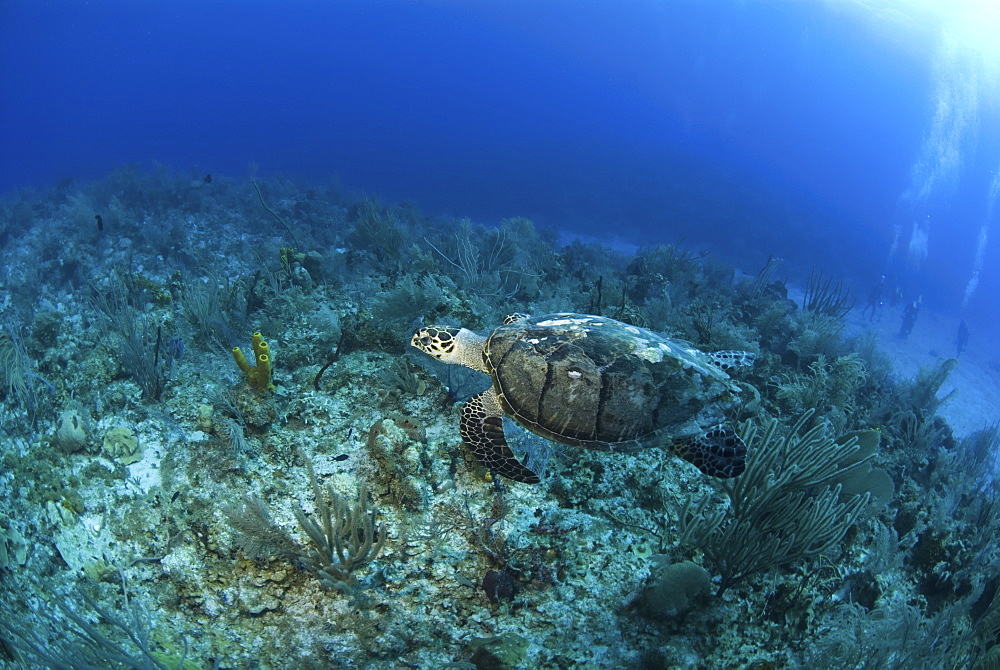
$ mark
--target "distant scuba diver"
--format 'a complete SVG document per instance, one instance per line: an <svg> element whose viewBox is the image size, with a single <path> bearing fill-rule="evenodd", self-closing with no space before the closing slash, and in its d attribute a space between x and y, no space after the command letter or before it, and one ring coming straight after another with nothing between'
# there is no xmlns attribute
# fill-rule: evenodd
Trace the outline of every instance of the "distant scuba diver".
<svg viewBox="0 0 1000 670"><path fill-rule="evenodd" d="M970 337L970 333L964 320L961 320L959 326L956 340L957 348L956 358L960 357L961 354L966 351Z"/></svg>
<svg viewBox="0 0 1000 670"><path fill-rule="evenodd" d="M862 312L862 317L870 311L867 320L872 321L876 314L880 314L884 305L883 298L886 276L882 275L880 280L870 291L867 302Z"/></svg>
<svg viewBox="0 0 1000 670"><path fill-rule="evenodd" d="M901 302L903 297L902 292L897 284L890 295L890 306L894 307Z"/></svg>
<svg viewBox="0 0 1000 670"><path fill-rule="evenodd" d="M922 302L922 295L918 299L911 302L904 309L903 320L899 335L904 339L911 333L919 312Z"/></svg>

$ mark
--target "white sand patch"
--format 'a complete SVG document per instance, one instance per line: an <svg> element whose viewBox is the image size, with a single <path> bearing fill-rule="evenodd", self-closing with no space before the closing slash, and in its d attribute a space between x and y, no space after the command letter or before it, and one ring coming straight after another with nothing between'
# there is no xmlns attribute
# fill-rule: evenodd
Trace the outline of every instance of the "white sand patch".
<svg viewBox="0 0 1000 670"><path fill-rule="evenodd" d="M159 467L163 448L156 448L159 444L152 444L147 442L144 446L144 455L141 460L128 466L129 477L137 483L144 493L148 494L152 488L159 486L161 481Z"/></svg>

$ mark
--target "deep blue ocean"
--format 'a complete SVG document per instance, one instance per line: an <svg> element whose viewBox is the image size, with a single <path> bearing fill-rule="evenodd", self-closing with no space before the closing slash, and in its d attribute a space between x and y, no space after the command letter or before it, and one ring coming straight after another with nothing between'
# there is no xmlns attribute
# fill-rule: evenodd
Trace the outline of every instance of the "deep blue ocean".
<svg viewBox="0 0 1000 670"><path fill-rule="evenodd" d="M999 56L988 29L997 11L955 3L630 1L624 2L6 2L0 8L0 191L103 176L124 163L153 163L231 175L282 174L321 180L336 176L351 187L414 201L429 212L468 216L487 224L517 214L541 225L638 244L679 241L710 249L753 272L773 253L806 272L813 265L849 281L860 295L886 274L887 283L947 314L993 314L1000 285L996 251L986 235L995 218L1000 150Z"/></svg>

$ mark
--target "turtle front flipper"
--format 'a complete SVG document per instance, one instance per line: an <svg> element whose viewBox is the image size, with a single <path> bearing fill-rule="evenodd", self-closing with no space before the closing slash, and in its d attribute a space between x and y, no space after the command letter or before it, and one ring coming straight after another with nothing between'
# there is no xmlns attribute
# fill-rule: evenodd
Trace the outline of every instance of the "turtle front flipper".
<svg viewBox="0 0 1000 670"><path fill-rule="evenodd" d="M694 465L705 474L720 478L732 478L742 474L746 465L746 445L733 430L723 425L717 425L696 436L675 440L672 447L677 455Z"/></svg>
<svg viewBox="0 0 1000 670"><path fill-rule="evenodd" d="M460 429L462 439L481 464L507 478L524 483L538 483L540 480L537 474L519 462L506 442L503 427L503 415L494 390L491 388L472 398L463 406Z"/></svg>

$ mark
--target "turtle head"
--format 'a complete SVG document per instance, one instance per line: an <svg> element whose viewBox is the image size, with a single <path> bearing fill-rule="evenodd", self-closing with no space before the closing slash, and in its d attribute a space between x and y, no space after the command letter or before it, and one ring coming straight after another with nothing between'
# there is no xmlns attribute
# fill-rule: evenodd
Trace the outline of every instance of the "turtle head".
<svg viewBox="0 0 1000 670"><path fill-rule="evenodd" d="M478 370L483 371L482 354L486 338L464 328L445 326L427 326L416 331L410 340L412 346L444 363L451 364L458 364Z"/></svg>
<svg viewBox="0 0 1000 670"><path fill-rule="evenodd" d="M462 329L454 327L442 326L429 326L420 329L414 333L411 339L411 345L437 359L448 363L453 362L451 358L454 354L458 337Z"/></svg>

